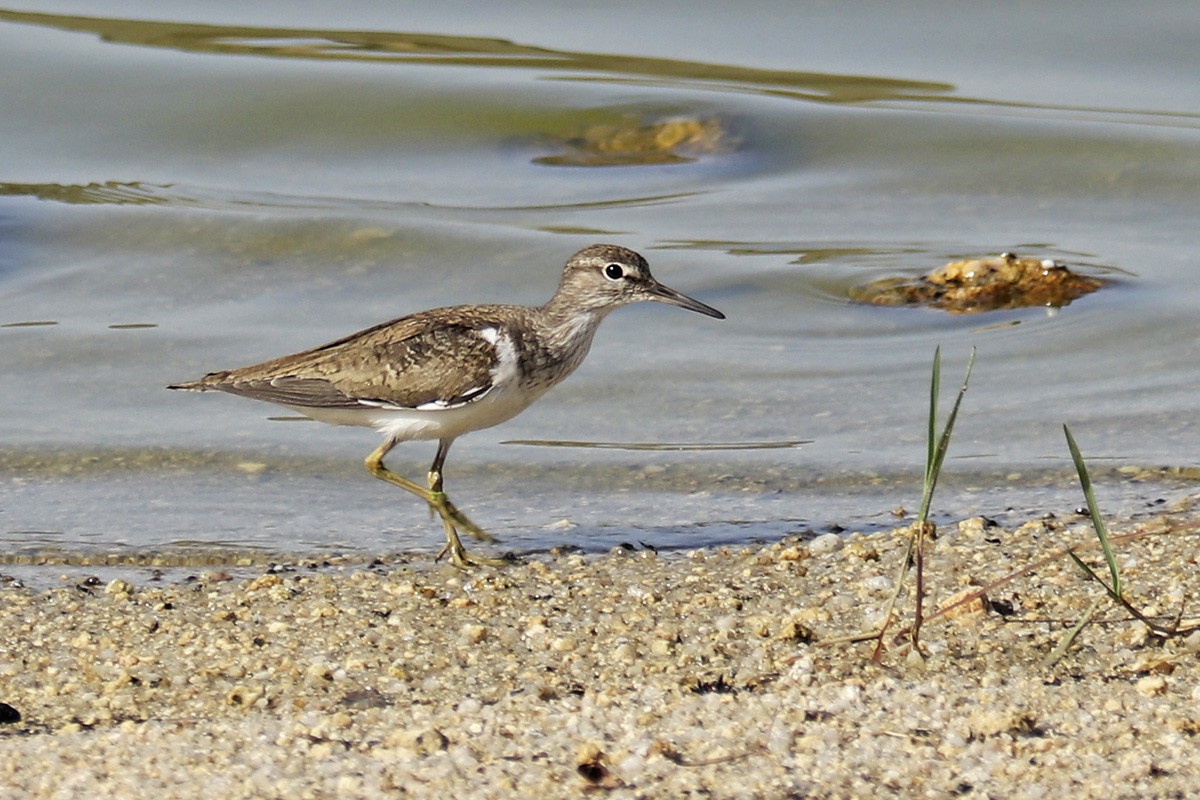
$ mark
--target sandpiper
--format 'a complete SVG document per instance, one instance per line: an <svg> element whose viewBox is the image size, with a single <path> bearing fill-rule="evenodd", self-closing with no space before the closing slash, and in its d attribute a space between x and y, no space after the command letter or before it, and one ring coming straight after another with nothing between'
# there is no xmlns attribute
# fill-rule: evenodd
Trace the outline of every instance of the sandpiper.
<svg viewBox="0 0 1200 800"><path fill-rule="evenodd" d="M459 539L458 530L484 541L495 540L456 508L444 492L442 469L453 440L464 433L496 425L517 415L581 365L601 321L614 309L639 301L659 301L723 320L722 312L658 283L642 255L621 246L597 243L570 257L555 295L541 307L510 305L469 305L439 308L383 323L313 349L242 368L211 373L196 381L173 385L167 388L198 391L216 390L274 403L325 423L371 427L383 434L384 442L365 459L369 472L422 498L442 519L447 543L437 558L447 555L458 568L503 561L469 554ZM397 443L412 440L438 440L438 447L424 487L391 471L382 460Z"/></svg>

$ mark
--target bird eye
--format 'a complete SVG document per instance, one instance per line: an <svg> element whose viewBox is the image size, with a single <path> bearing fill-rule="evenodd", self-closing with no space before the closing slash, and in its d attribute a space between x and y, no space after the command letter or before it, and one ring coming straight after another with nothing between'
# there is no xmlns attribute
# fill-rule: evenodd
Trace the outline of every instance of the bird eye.
<svg viewBox="0 0 1200 800"><path fill-rule="evenodd" d="M624 271L621 265L616 263L609 263L604 268L604 273L607 278L611 280L618 280L624 277Z"/></svg>

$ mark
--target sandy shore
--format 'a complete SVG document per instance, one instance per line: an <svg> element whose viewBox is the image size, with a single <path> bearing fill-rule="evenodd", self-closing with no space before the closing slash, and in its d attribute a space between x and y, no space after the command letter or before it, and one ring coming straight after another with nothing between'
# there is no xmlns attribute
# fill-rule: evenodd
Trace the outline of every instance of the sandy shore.
<svg viewBox="0 0 1200 800"><path fill-rule="evenodd" d="M541 555L509 568L466 574L421 560L197 573L196 579L83 581L86 568L44 567L69 574L52 588L0 584L0 698L22 717L0 725L0 797L125 798L577 797L590 791L613 797L1154 797L1191 795L1200 783L1200 634L1160 640L1107 600L1055 665L1045 659L1103 591L1058 551L1065 544L1095 541L1083 519L1035 521L1006 531L976 518L942 531L927 557L931 605L986 586L987 608L976 602L924 625L924 663L894 643L876 665L870 644L834 640L878 625L906 545L902 533L829 536L737 549L664 554L639 549L597 556ZM1182 506L1176 514L1122 524L1113 532L1142 534L1117 544L1130 597L1151 614L1198 616L1197 519ZM1094 548L1084 557L1104 569ZM911 614L910 591L900 603Z"/></svg>

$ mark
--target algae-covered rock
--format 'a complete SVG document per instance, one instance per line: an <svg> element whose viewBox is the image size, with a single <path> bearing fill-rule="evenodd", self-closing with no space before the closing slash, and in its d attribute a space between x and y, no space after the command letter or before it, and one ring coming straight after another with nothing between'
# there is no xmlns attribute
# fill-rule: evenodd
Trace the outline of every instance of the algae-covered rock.
<svg viewBox="0 0 1200 800"><path fill-rule="evenodd" d="M899 306L904 305L935 307L957 314L980 313L993 310L1040 306L1061 307L1102 287L1106 283L1098 278L1077 274L1064 265L1051 259L1023 258L1011 253L1004 253L997 257L955 261L918 278L885 278L851 290L851 299L877 305Z"/></svg>

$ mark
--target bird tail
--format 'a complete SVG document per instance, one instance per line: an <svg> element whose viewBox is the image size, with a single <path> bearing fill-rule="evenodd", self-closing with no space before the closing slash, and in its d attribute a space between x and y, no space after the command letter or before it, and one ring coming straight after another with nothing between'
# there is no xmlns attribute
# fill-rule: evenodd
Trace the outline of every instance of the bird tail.
<svg viewBox="0 0 1200 800"><path fill-rule="evenodd" d="M221 381L228 375L228 371L210 373L198 380L169 385L165 388L172 390L195 391L200 391L219 390Z"/></svg>

